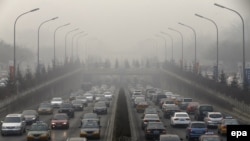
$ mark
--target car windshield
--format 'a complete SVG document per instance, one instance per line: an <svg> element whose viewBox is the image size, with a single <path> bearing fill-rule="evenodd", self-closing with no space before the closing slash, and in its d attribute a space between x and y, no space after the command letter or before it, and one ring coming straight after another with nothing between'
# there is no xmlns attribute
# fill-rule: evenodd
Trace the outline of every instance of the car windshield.
<svg viewBox="0 0 250 141"><path fill-rule="evenodd" d="M188 115L186 114L176 114L176 117L188 117Z"/></svg>
<svg viewBox="0 0 250 141"><path fill-rule="evenodd" d="M83 123L82 128L98 128L99 126L97 122L94 122L90 121L92 122L87 122Z"/></svg>
<svg viewBox="0 0 250 141"><path fill-rule="evenodd" d="M25 110L27 111L23 111L22 114L25 115L35 115L37 113L35 111L31 110Z"/></svg>
<svg viewBox="0 0 250 141"><path fill-rule="evenodd" d="M155 118L153 119L157 118L158 119L159 118L157 114L148 114L144 116L146 117L144 118Z"/></svg>
<svg viewBox="0 0 250 141"><path fill-rule="evenodd" d="M52 101L62 101L62 99L60 98L53 98Z"/></svg>
<svg viewBox="0 0 250 141"><path fill-rule="evenodd" d="M48 130L48 126L44 124L34 124L30 127L30 131L47 131Z"/></svg>
<svg viewBox="0 0 250 141"><path fill-rule="evenodd" d="M209 117L212 118L222 118L222 115L220 114L210 114Z"/></svg>
<svg viewBox="0 0 250 141"><path fill-rule="evenodd" d="M237 120L235 119L226 119L225 121L225 125L238 125L239 124Z"/></svg>
<svg viewBox="0 0 250 141"><path fill-rule="evenodd" d="M202 106L201 105L200 110L208 111L212 111L214 109L210 106Z"/></svg>
<svg viewBox="0 0 250 141"><path fill-rule="evenodd" d="M157 113L157 110L154 108L147 108L146 110L145 108L145 113Z"/></svg>
<svg viewBox="0 0 250 141"><path fill-rule="evenodd" d="M74 100L73 102L72 100L72 104L82 104L82 101L78 100Z"/></svg>
<svg viewBox="0 0 250 141"><path fill-rule="evenodd" d="M156 129L164 128L164 125L160 122L149 122L147 126L147 128L151 128Z"/></svg>
<svg viewBox="0 0 250 141"><path fill-rule="evenodd" d="M6 123L20 123L21 122L21 118L19 117L6 117L4 121Z"/></svg>
<svg viewBox="0 0 250 141"><path fill-rule="evenodd" d="M55 115L54 115L53 119L56 120L67 120L68 118L66 114L57 114Z"/></svg>
<svg viewBox="0 0 250 141"><path fill-rule="evenodd" d="M221 141L219 137L206 137L202 139L204 140L202 141Z"/></svg>
<svg viewBox="0 0 250 141"><path fill-rule="evenodd" d="M91 114L85 114L83 118L84 119L97 119L97 115L93 113L89 113Z"/></svg>
<svg viewBox="0 0 250 141"><path fill-rule="evenodd" d="M59 107L64 108L71 108L73 106L69 103L64 103Z"/></svg>
<svg viewBox="0 0 250 141"><path fill-rule="evenodd" d="M106 106L105 103L100 102L99 104L99 102L95 104L95 107L101 107Z"/></svg>
<svg viewBox="0 0 250 141"><path fill-rule="evenodd" d="M192 102L192 99L183 99L183 102Z"/></svg>
<svg viewBox="0 0 250 141"><path fill-rule="evenodd" d="M191 128L206 128L206 127L205 123L192 123L191 126Z"/></svg>

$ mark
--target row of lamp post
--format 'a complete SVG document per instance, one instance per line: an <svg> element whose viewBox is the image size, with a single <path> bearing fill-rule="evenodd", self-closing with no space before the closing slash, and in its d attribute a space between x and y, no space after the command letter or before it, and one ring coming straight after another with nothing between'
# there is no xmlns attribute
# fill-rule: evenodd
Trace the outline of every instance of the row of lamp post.
<svg viewBox="0 0 250 141"><path fill-rule="evenodd" d="M37 8L23 13L17 17L14 23L14 50L13 67L11 71L12 71L11 73L13 78L14 84L16 81L16 25L19 18L24 15L30 13L34 12L39 10L39 8ZM48 23L48 22L53 21L59 18L57 17L55 17L48 20L43 21L39 26L38 29L37 49L37 67L38 75L40 72L40 30L43 24ZM70 25L70 23L68 23L63 25L62 25L56 28L54 32L54 49L53 66L54 68L56 65L56 32L60 29L66 26ZM79 30L79 28L76 28L66 33L65 38L65 62L67 59L67 37L69 34L70 33ZM73 57L73 41L74 37L84 32L82 32L75 34L72 38L72 59ZM85 36L87 35L86 33Z"/></svg>
<svg viewBox="0 0 250 141"><path fill-rule="evenodd" d="M242 61L243 75L243 83L244 89L247 85L247 81L245 69L245 33L244 24L244 20L240 13L235 10L232 9L221 5L216 3L214 5L221 8L229 10L235 13L241 18L243 31L242 34L243 32L242 40L243 38L243 57ZM200 18L204 19L213 23L216 28L216 48L217 52L216 57L215 76L216 81L218 82L218 76L219 58L219 47L218 43L219 39L218 32L218 27L215 21L211 19L206 17L199 14L196 14L194 15ZM194 34L194 42L195 46L194 57L194 64L195 68L194 69L195 73L197 73L197 52L196 39L197 37L195 29L192 27L183 23L179 22L178 24L179 24L188 28L192 30ZM172 28L168 28L168 29L176 32L180 34L182 41L181 39L182 44L181 55L182 55L181 64L181 68L183 68L183 36L181 32L177 30ZM163 32L159 32L161 33L168 36L171 40L172 42L172 62L173 60L173 38L170 34ZM162 36L157 35L157 37L160 37L165 39L165 49L166 47L166 39ZM165 60L167 59L167 51L166 53Z"/></svg>

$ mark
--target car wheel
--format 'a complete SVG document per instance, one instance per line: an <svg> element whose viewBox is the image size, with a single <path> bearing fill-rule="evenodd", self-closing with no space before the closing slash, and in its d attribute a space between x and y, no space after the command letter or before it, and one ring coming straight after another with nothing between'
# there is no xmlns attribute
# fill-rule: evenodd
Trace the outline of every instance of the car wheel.
<svg viewBox="0 0 250 141"><path fill-rule="evenodd" d="M0 134L3 136L5 136L5 134L3 133Z"/></svg>

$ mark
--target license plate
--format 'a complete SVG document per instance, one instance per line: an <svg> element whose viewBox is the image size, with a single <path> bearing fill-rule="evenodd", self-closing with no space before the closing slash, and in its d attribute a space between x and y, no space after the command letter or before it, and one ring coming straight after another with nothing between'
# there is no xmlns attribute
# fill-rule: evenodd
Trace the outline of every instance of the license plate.
<svg viewBox="0 0 250 141"><path fill-rule="evenodd" d="M180 121L186 121L184 119L180 119Z"/></svg>
<svg viewBox="0 0 250 141"><path fill-rule="evenodd" d="M153 131L153 134L160 134L160 132L158 131Z"/></svg>

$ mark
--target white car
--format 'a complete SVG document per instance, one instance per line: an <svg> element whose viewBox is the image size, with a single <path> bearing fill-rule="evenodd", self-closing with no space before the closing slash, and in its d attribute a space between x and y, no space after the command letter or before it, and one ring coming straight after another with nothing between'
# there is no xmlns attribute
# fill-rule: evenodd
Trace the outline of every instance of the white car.
<svg viewBox="0 0 250 141"><path fill-rule="evenodd" d="M54 108L59 108L63 101L64 100L60 97L54 97L53 99L52 97L51 104Z"/></svg>
<svg viewBox="0 0 250 141"><path fill-rule="evenodd" d="M170 125L174 127L174 126L179 125L183 125L188 126L191 120L189 116L186 112L175 112L173 116L171 118Z"/></svg>
<svg viewBox="0 0 250 141"><path fill-rule="evenodd" d="M112 99L113 95L111 92L104 92L104 97L110 100Z"/></svg>
<svg viewBox="0 0 250 141"><path fill-rule="evenodd" d="M146 126L147 126L148 122L160 122L160 118L159 118L158 114L145 114L145 116L143 117L141 126L143 130Z"/></svg>
<svg viewBox="0 0 250 141"><path fill-rule="evenodd" d="M223 118L222 114L219 112L207 112L205 117L204 118L205 124L206 122L207 127L211 127L212 126L217 127L221 122Z"/></svg>
<svg viewBox="0 0 250 141"><path fill-rule="evenodd" d="M86 97L86 98L88 102L93 102L94 98L93 94L89 93L87 93L83 95Z"/></svg>
<svg viewBox="0 0 250 141"><path fill-rule="evenodd" d="M26 132L26 124L24 116L21 114L8 114L2 122L1 120L2 125L1 126L1 135L4 136L8 134L17 134L21 135Z"/></svg>

